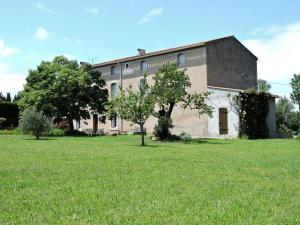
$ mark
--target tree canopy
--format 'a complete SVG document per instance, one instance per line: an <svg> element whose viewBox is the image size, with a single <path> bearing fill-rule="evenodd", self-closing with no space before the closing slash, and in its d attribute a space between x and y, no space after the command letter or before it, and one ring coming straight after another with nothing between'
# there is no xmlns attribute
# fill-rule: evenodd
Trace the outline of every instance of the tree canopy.
<svg viewBox="0 0 300 225"><path fill-rule="evenodd" d="M131 87L125 91L121 90L117 96L113 96L108 105L108 116L112 117L113 116L117 115L121 118L139 125L141 134L141 145L144 145L144 125L149 116L153 114L154 110L155 102L153 96L149 91L149 87L146 81L146 77L145 75L143 85L139 87L139 91L133 91Z"/></svg>
<svg viewBox="0 0 300 225"><path fill-rule="evenodd" d="M271 88L271 84L266 81L267 80L259 79L258 82L258 92L262 92L267 93L269 92Z"/></svg>
<svg viewBox="0 0 300 225"><path fill-rule="evenodd" d="M165 124L162 126L171 127L173 126L167 123L168 120L171 124L171 117L174 107L178 104L184 109L190 108L188 109L196 110L199 117L203 114L212 115L212 107L207 104L207 101L209 94L208 92L194 93L189 93L188 90L191 86L190 77L186 74L184 69L179 69L175 63L171 64L166 64L160 67L157 72L153 75L154 84L151 88L151 92L154 96L156 102L159 108L154 114L154 116L158 117L158 120L162 120L160 124ZM160 130L167 130L162 128L157 129Z"/></svg>
<svg viewBox="0 0 300 225"><path fill-rule="evenodd" d="M44 61L34 70L30 70L26 79L26 83L23 91L20 92L20 98L18 102L22 110L29 108L35 108L39 111L43 111L48 117L62 118L66 118L68 121L70 131L74 129L73 124L73 120L86 119L90 118L89 110L101 113L105 111L105 107L104 106L108 99L108 92L104 85L106 85L105 81L102 77L100 72L92 69L91 65L86 64L81 66L76 62L78 61L69 60L63 56L57 56L51 61Z"/></svg>

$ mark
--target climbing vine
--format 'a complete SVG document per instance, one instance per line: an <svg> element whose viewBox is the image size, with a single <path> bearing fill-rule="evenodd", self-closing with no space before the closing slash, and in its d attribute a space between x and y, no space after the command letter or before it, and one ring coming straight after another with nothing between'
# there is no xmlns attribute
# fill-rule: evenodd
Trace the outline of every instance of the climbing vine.
<svg viewBox="0 0 300 225"><path fill-rule="evenodd" d="M246 136L250 139L268 138L268 127L267 118L269 110L269 98L271 97L269 93L242 92L241 92L238 100L240 115L240 136Z"/></svg>

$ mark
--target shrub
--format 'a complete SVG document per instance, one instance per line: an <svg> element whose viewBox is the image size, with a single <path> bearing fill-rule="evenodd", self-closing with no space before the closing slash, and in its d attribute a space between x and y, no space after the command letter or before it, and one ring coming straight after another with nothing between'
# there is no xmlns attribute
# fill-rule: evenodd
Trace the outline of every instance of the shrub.
<svg viewBox="0 0 300 225"><path fill-rule="evenodd" d="M6 120L6 118L4 118L0 117L0 127L2 123L3 124Z"/></svg>
<svg viewBox="0 0 300 225"><path fill-rule="evenodd" d="M163 116L162 116L158 118L158 121L154 128L154 135L157 140L167 140L171 138L171 134L170 129L171 128L173 127L171 119Z"/></svg>
<svg viewBox="0 0 300 225"><path fill-rule="evenodd" d="M0 130L0 135L18 135L22 134L22 131L18 128L14 129L10 129Z"/></svg>
<svg viewBox="0 0 300 225"><path fill-rule="evenodd" d="M192 140L192 139L191 135L185 132L182 132L179 137L181 138L179 139L185 142L188 142Z"/></svg>
<svg viewBox="0 0 300 225"><path fill-rule="evenodd" d="M66 132L65 130L65 135L70 136L87 136L87 134L86 133L82 131L76 130L70 131L72 130L67 130Z"/></svg>
<svg viewBox="0 0 300 225"><path fill-rule="evenodd" d="M65 136L65 131L62 129L54 128L50 130L49 131L44 133L45 136L49 136L56 137L54 136L58 137L61 136Z"/></svg>
<svg viewBox="0 0 300 225"><path fill-rule="evenodd" d="M278 129L278 137L281 138L293 138L293 130L290 129L283 125L281 125Z"/></svg>
<svg viewBox="0 0 300 225"><path fill-rule="evenodd" d="M26 109L24 112L20 121L20 127L23 133L28 134L33 134L36 138L37 139L45 132L50 130L52 125L51 120L41 112L40 112L35 109Z"/></svg>
<svg viewBox="0 0 300 225"><path fill-rule="evenodd" d="M19 114L19 108L17 104L12 102L0 102L0 117L6 119L1 125L0 123L0 128L9 128L16 127L18 126Z"/></svg>

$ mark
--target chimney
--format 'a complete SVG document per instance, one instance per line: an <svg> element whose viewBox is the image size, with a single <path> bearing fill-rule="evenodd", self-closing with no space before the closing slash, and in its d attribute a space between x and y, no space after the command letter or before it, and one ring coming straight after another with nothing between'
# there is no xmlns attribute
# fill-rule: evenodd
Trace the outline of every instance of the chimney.
<svg viewBox="0 0 300 225"><path fill-rule="evenodd" d="M146 53L145 49L140 49L139 47L138 51L138 55L141 55L139 56L144 55L146 54Z"/></svg>
<svg viewBox="0 0 300 225"><path fill-rule="evenodd" d="M88 65L92 65L90 63L86 62L80 62L80 65L83 66Z"/></svg>

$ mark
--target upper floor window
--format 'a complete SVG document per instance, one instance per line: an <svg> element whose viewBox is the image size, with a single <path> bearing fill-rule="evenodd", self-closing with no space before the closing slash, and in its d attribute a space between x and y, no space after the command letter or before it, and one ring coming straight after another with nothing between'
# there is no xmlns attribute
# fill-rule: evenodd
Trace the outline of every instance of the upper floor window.
<svg viewBox="0 0 300 225"><path fill-rule="evenodd" d="M118 93L117 84L116 83L112 83L111 86L111 95L112 97L117 95Z"/></svg>
<svg viewBox="0 0 300 225"><path fill-rule="evenodd" d="M140 71L144 71L143 72L147 71L147 65L146 61L141 61L140 66Z"/></svg>
<svg viewBox="0 0 300 225"><path fill-rule="evenodd" d="M182 53L181 53L177 55L177 65L180 66L185 66L186 62L185 55Z"/></svg>
<svg viewBox="0 0 300 225"><path fill-rule="evenodd" d="M117 66L112 66L111 69L111 75L116 75L117 74L116 67Z"/></svg>

